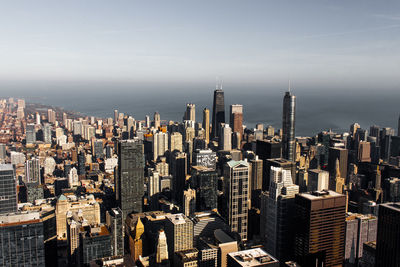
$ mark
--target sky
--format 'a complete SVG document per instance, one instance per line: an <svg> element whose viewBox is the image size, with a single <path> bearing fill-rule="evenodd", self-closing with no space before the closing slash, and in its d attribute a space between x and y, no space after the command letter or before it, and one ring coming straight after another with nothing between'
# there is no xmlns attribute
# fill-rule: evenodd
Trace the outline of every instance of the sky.
<svg viewBox="0 0 400 267"><path fill-rule="evenodd" d="M0 90L11 90L15 88L50 88L54 90L79 84L80 88L89 90L114 87L129 88L132 84L140 85L153 84L162 89L180 84L215 84L215 76L221 77L225 86L245 84L267 88L287 86L289 79L294 87L321 90L335 89L340 90L398 90L400 82L400 1L348 0L327 1L323 0L287 1L283 0L213 1L172 0L146 1L121 0L115 1L103 0L67 1L22 0L18 1L0 1Z"/></svg>

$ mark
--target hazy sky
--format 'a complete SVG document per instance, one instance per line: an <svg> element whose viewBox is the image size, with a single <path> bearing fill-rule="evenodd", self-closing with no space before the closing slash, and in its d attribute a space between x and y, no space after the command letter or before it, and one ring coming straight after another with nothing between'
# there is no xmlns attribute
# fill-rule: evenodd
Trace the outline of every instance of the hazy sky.
<svg viewBox="0 0 400 267"><path fill-rule="evenodd" d="M359 0L325 1L321 0L309 1L254 0L242 1L193 1L189 0L175 1L113 1L107 0L53 1L30 0L26 1L0 1L0 87L26 82L44 82L55 83L60 81L83 82L155 83L164 84L170 83L214 81L217 75L222 76L226 83L286 84L289 78L299 87L323 88L328 84L339 89L360 88L395 89L400 83L400 1Z"/></svg>

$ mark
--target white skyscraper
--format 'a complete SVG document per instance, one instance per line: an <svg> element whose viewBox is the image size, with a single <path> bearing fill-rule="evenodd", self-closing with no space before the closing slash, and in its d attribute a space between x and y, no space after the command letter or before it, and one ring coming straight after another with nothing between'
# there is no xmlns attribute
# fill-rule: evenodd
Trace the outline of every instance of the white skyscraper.
<svg viewBox="0 0 400 267"><path fill-rule="evenodd" d="M232 146L232 130L227 123L225 125L222 129L221 127L220 141L220 145L219 143L220 150L229 151L231 150Z"/></svg>
<svg viewBox="0 0 400 267"><path fill-rule="evenodd" d="M153 160L156 161L159 156L163 156L164 154L168 149L168 133L158 132L154 134L153 139Z"/></svg>

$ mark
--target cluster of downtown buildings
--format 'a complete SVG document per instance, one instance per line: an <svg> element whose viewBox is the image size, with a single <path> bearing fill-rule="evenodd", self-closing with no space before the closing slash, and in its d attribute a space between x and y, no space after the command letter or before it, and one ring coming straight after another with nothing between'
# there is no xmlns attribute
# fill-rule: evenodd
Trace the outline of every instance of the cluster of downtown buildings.
<svg viewBox="0 0 400 267"><path fill-rule="evenodd" d="M160 120L162 114L155 112L153 119L137 120L132 116L114 111L114 117L105 119L72 115L51 109L27 109L24 99L0 99L0 266L284 266L400 266L400 136L396 136L393 129L371 126L368 132L355 122L347 133L321 132L311 137L295 137L296 98L289 90L283 97L282 129L276 129L259 124L252 130L243 125L243 105L230 105L229 116L225 114L224 92L218 87L214 92L213 110L203 109L201 121L196 118L196 104L187 103L182 122Z"/></svg>

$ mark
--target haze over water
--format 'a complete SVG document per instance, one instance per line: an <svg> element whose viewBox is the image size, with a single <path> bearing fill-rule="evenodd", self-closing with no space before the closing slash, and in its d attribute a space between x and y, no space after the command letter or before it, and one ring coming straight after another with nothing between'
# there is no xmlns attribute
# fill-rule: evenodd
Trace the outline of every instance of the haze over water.
<svg viewBox="0 0 400 267"><path fill-rule="evenodd" d="M185 108L185 104L190 102L196 104L196 118L197 122L202 122L202 111L205 106L212 111L213 92L214 88L211 84L201 84L167 85L142 85L138 86L104 85L99 88L91 89L82 89L78 86L70 85L60 85L56 90L46 89L23 90L7 89L1 90L0 97L6 97L11 96L24 98L29 102L39 103L62 107L67 110L77 111L90 116L105 117L113 117L113 112L116 108L121 112L132 115L136 120L143 120L147 114L152 118L155 111L159 111L162 120L170 120L181 121ZM365 129L374 124L384 127L391 127L397 130L397 121L399 114L399 106L400 92L396 90L387 90L383 91L373 90L307 90L293 87L292 92L297 96L296 121L296 136L312 136L323 130L331 130L339 132L348 131L350 124L357 122ZM275 89L251 85L247 86L227 85L223 88L225 95L225 101L226 121L229 122L229 104L244 104L244 124L251 128L257 123L264 123L264 126L271 125L277 129L281 127L282 113L282 101L284 93L287 89L282 86L276 86Z"/></svg>

